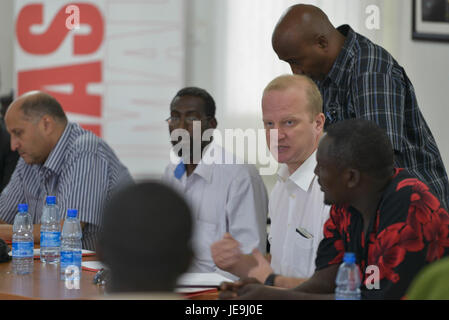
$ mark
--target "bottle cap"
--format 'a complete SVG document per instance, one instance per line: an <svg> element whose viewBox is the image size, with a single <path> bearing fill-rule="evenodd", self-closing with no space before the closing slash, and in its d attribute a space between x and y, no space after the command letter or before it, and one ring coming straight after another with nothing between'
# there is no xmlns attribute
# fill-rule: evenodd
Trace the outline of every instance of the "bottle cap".
<svg viewBox="0 0 449 320"><path fill-rule="evenodd" d="M76 218L78 213L78 210L76 209L68 209L67 214L68 217L71 218Z"/></svg>
<svg viewBox="0 0 449 320"><path fill-rule="evenodd" d="M18 204L18 211L21 212L28 212L28 204Z"/></svg>
<svg viewBox="0 0 449 320"><path fill-rule="evenodd" d="M351 252L345 252L343 260L343 262L348 263L355 263L356 260L355 253Z"/></svg>
<svg viewBox="0 0 449 320"><path fill-rule="evenodd" d="M47 195L46 200L47 205L54 204L56 204L56 197L54 196L48 196Z"/></svg>

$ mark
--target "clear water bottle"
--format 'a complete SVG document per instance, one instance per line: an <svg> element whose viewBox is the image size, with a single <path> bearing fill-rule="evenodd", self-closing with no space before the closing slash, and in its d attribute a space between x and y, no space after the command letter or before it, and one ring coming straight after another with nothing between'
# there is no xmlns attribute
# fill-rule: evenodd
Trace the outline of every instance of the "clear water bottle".
<svg viewBox="0 0 449 320"><path fill-rule="evenodd" d="M60 214L58 206L56 204L56 196L46 196L46 203L43 209L41 220L40 239L40 256L41 262L54 264L59 262L60 256L61 235L60 228Z"/></svg>
<svg viewBox="0 0 449 320"><path fill-rule="evenodd" d="M80 223L77 217L78 211L75 209L68 209L66 218L63 227L61 237L60 267L61 279L64 280L79 280L81 276L82 242L81 244L82 232Z"/></svg>
<svg viewBox="0 0 449 320"><path fill-rule="evenodd" d="M33 225L30 214L28 212L28 204L18 204L18 212L15 218L13 226L12 245L12 269L14 274L28 274L33 272L34 262L34 248Z"/></svg>
<svg viewBox="0 0 449 320"><path fill-rule="evenodd" d="M343 262L340 266L337 274L336 281L335 300L361 300L361 295L360 286L361 284L359 268L356 263L355 253L348 252L344 254Z"/></svg>

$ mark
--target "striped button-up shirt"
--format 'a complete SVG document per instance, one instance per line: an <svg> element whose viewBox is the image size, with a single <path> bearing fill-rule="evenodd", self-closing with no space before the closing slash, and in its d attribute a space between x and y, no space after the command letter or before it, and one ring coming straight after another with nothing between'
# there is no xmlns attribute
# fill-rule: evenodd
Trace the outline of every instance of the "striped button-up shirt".
<svg viewBox="0 0 449 320"><path fill-rule="evenodd" d="M77 209L80 221L85 223L82 241L84 249L95 250L96 236L101 225L103 205L110 197L112 192L120 187L133 182L128 169L122 164L109 146L101 139L74 123L68 123L62 135L43 165L27 165L21 157L9 183L0 196L0 219L8 223L13 224L19 203L27 203L34 224L40 224L43 206L47 195L55 195L60 210L61 220L65 218L67 209L72 208Z"/></svg>
<svg viewBox="0 0 449 320"><path fill-rule="evenodd" d="M351 29L347 24L337 28L346 38L343 47L331 70L325 78L317 83L323 97L323 107L326 118L326 126L335 122L353 118L360 118L373 121L386 130L395 152L395 166L404 168L428 185L444 206L448 209L449 195L447 174L434 138L419 109L413 86L407 76L404 70L387 51Z"/></svg>

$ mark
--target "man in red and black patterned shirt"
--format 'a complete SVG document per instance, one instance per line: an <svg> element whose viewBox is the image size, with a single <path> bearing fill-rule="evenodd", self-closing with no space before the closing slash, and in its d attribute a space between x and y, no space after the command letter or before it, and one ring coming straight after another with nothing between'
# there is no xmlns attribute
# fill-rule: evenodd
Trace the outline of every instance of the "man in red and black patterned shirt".
<svg viewBox="0 0 449 320"><path fill-rule="evenodd" d="M317 153L317 164L315 172L324 195L326 204L333 204L330 216L324 227L324 238L320 244L317 255L315 273L310 279L292 290L277 290L257 284L250 280L244 280L233 285L223 284L221 298L266 299L332 299L335 288L335 278L345 252L354 252L362 274L362 299L399 299L403 297L412 280L424 266L449 254L449 214L441 207L440 202L424 183L413 177L405 170L393 167L393 151L387 134L373 122L359 119L351 119L332 125L320 143Z"/></svg>

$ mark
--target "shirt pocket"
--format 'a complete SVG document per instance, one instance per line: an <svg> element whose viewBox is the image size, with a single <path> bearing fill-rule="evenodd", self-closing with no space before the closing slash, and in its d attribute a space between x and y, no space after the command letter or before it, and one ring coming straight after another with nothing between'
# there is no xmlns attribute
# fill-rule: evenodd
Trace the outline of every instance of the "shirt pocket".
<svg viewBox="0 0 449 320"><path fill-rule="evenodd" d="M211 253L210 248L213 242L216 241L217 235L217 225L212 223L201 220L196 220L195 224L195 228L193 236L193 245L195 253L195 257L199 260L204 261L212 261Z"/></svg>
<svg viewBox="0 0 449 320"><path fill-rule="evenodd" d="M310 277L313 273L315 264L314 259L314 255L313 238L308 239L298 234L297 235L294 242L294 251L293 256L292 267L294 271L294 276L303 278L306 277Z"/></svg>

